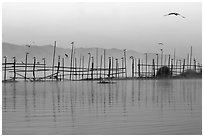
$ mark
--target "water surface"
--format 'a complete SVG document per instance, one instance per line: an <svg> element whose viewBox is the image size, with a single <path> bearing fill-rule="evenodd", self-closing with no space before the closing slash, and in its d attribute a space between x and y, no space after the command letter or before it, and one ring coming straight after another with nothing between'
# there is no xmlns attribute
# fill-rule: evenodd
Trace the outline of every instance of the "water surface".
<svg viewBox="0 0 204 137"><path fill-rule="evenodd" d="M202 79L183 79L181 80L123 80L119 81L115 84L99 84L95 81L75 81L53 82L28 82L6 83L2 83L2 133L5 134L95 134L99 135L106 134L114 134L118 135L123 134L202 134Z"/></svg>

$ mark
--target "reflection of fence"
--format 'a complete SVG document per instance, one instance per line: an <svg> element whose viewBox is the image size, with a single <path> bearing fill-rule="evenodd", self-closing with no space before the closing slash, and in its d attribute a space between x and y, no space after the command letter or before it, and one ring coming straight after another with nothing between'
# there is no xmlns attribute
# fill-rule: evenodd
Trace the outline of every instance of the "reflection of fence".
<svg viewBox="0 0 204 137"><path fill-rule="evenodd" d="M79 68L76 64L72 66L74 67L65 67L64 64L64 60L63 58L62 63L58 60L57 66L51 67L53 66L47 66L45 63L45 59L43 65L38 62L36 64L35 59L33 63L26 63L26 64L22 62L21 63L17 62L14 58L14 62L6 62L6 58L4 63L2 63L2 69L4 73L3 78L4 76L3 80L12 80L21 79L33 81L46 80L89 80L105 78L112 79L116 79L127 78L126 76L125 75L126 71L126 67L122 61L122 63L120 67L117 59L115 64L109 57L109 65L106 67L102 66L102 62L100 67L94 67L94 62L91 63L90 67L86 68L80 66L84 66L84 64L79 66ZM171 76L178 76L183 73L190 69L194 71L195 72L202 72L202 66L198 64L197 65L195 61L193 65L191 65L185 64L185 59L183 63L180 60L180 63L173 64L173 60L166 65L160 65L155 63L153 58L152 63L153 64L147 64L140 63L140 59L139 58L137 62L133 60L131 66L131 76L129 77L136 78L153 78L157 76L157 74L158 70L162 67L167 66L171 72ZM112 64L114 63L115 65Z"/></svg>

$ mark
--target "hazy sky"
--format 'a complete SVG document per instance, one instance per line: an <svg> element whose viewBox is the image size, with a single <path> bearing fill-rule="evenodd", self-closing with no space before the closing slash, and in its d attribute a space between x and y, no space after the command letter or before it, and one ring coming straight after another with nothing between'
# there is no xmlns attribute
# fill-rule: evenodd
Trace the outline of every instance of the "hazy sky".
<svg viewBox="0 0 204 137"><path fill-rule="evenodd" d="M202 3L148 3L150 2L142 3L121 3L116 3L3 3L2 8L2 41L18 44L29 44L32 40L38 45L53 44L56 39L59 47L71 47L70 44L73 40L75 42L77 47L98 47L107 48L132 49L141 52L159 52L159 49L163 47L165 53L169 53L173 54L173 49L176 48L176 52L178 56L186 57L188 52L190 52L190 46L193 46L193 55L201 61L202 55ZM170 12L178 12L185 16L185 19L178 16L163 16ZM158 42L164 43L164 46L159 46Z"/></svg>

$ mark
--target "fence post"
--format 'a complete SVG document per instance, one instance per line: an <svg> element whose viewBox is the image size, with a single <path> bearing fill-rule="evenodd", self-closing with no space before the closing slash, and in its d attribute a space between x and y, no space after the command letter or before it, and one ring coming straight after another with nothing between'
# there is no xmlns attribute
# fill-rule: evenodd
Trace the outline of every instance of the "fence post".
<svg viewBox="0 0 204 137"><path fill-rule="evenodd" d="M114 57L112 57L112 74L111 74L113 78L113 74L114 70L113 71L114 67Z"/></svg>
<svg viewBox="0 0 204 137"><path fill-rule="evenodd" d="M140 79L140 59L138 59L138 75Z"/></svg>
<svg viewBox="0 0 204 137"><path fill-rule="evenodd" d="M122 67L121 66L122 70L122 79L124 77L123 70L124 63L123 62L124 57L121 58L122 64L121 63Z"/></svg>
<svg viewBox="0 0 204 137"><path fill-rule="evenodd" d="M154 59L152 60L153 66L153 77L155 77L155 64Z"/></svg>
<svg viewBox="0 0 204 137"><path fill-rule="evenodd" d="M82 78L83 80L84 72L84 57L83 55L82 62L82 69L83 67L82 71L83 69L82 74Z"/></svg>
<svg viewBox="0 0 204 137"><path fill-rule="evenodd" d="M168 64L168 68L170 68L170 53L169 55Z"/></svg>
<svg viewBox="0 0 204 137"><path fill-rule="evenodd" d="M60 56L58 56L58 63L57 70L56 79L58 82L58 76L60 64Z"/></svg>
<svg viewBox="0 0 204 137"><path fill-rule="evenodd" d="M74 60L75 66L74 64L75 68L75 80L77 80L77 74L78 76L77 69L77 58L75 56L75 62Z"/></svg>
<svg viewBox="0 0 204 137"><path fill-rule="evenodd" d="M185 58L183 61L183 74L185 70Z"/></svg>
<svg viewBox="0 0 204 137"><path fill-rule="evenodd" d="M135 76L136 77L138 76L136 75L137 69L137 59L135 57L135 67L134 65L135 69L135 72L134 70Z"/></svg>
<svg viewBox="0 0 204 137"><path fill-rule="evenodd" d="M25 65L25 81L27 77L27 55L30 53L26 52Z"/></svg>
<svg viewBox="0 0 204 137"><path fill-rule="evenodd" d="M64 58L62 58L62 59L63 71L62 69L63 73L63 82L64 80Z"/></svg>
<svg viewBox="0 0 204 137"><path fill-rule="evenodd" d="M46 75L45 66L45 58L41 59L44 60L44 79L46 79Z"/></svg>
<svg viewBox="0 0 204 137"><path fill-rule="evenodd" d="M5 60L4 71L4 81L6 81L6 68L7 58L8 57L4 56Z"/></svg>
<svg viewBox="0 0 204 137"><path fill-rule="evenodd" d="M100 67L100 80L102 77L102 73L101 75L102 71L102 62L103 56L101 54L101 58Z"/></svg>
<svg viewBox="0 0 204 137"><path fill-rule="evenodd" d="M196 72L196 59L194 57L194 69Z"/></svg>
<svg viewBox="0 0 204 137"><path fill-rule="evenodd" d="M176 58L176 64L175 68L176 74L177 76L178 67L177 69L178 65L178 60Z"/></svg>
<svg viewBox="0 0 204 137"><path fill-rule="evenodd" d="M132 77L134 77L134 58L132 58Z"/></svg>
<svg viewBox="0 0 204 137"><path fill-rule="evenodd" d="M34 61L33 68L33 79L35 82L35 69L36 57L33 57Z"/></svg>
<svg viewBox="0 0 204 137"><path fill-rule="evenodd" d="M173 59L171 59L171 76L173 76Z"/></svg>
<svg viewBox="0 0 204 137"><path fill-rule="evenodd" d="M110 80L110 76L111 66L111 57L109 57L109 66L108 77Z"/></svg>
<svg viewBox="0 0 204 137"><path fill-rule="evenodd" d="M94 58L92 56L92 63L91 76L92 81L93 80L93 76L94 64Z"/></svg>
<svg viewBox="0 0 204 137"><path fill-rule="evenodd" d="M116 57L115 61L116 59L116 75L115 75L117 79L119 77L118 64L118 59Z"/></svg>
<svg viewBox="0 0 204 137"><path fill-rule="evenodd" d="M17 58L13 57L14 61L14 66L13 64L14 70L14 77L13 78L15 82L16 76L16 68L15 67L16 63L16 59Z"/></svg>

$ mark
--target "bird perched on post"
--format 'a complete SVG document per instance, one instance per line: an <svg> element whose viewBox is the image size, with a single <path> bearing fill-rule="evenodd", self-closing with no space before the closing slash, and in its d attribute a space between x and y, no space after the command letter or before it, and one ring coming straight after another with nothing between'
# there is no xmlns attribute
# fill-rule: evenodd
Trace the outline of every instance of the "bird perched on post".
<svg viewBox="0 0 204 137"><path fill-rule="evenodd" d="M186 18L180 14L176 12L173 12L169 13L163 16L171 16L169 15L181 16L182 18Z"/></svg>
<svg viewBox="0 0 204 137"><path fill-rule="evenodd" d="M130 59L133 59L133 56L130 56Z"/></svg>

